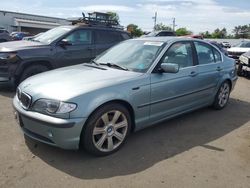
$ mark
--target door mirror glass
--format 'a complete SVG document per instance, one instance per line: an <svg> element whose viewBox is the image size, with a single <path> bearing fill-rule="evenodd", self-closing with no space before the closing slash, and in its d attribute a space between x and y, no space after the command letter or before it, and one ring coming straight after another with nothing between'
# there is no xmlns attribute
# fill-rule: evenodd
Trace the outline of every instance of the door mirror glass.
<svg viewBox="0 0 250 188"><path fill-rule="evenodd" d="M72 45L72 43L66 39L62 39L59 44L61 47L70 46Z"/></svg>
<svg viewBox="0 0 250 188"><path fill-rule="evenodd" d="M161 66L161 70L166 73L177 73L179 70L179 65L178 64L170 63L162 63Z"/></svg>

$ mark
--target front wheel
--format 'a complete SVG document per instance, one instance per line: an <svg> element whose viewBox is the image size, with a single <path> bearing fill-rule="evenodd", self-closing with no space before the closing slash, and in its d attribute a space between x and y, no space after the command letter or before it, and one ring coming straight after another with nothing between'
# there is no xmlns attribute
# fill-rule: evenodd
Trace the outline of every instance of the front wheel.
<svg viewBox="0 0 250 188"><path fill-rule="evenodd" d="M230 85L228 81L226 81L222 83L216 95L213 105L214 108L219 110L224 108L227 104L229 99L230 91L231 90Z"/></svg>
<svg viewBox="0 0 250 188"><path fill-rule="evenodd" d="M82 133L81 143L86 150L91 153L98 156L103 156L108 155L118 150L124 143L130 131L131 125L131 118L129 113L127 109L122 105L114 103L103 106L91 115L87 123L85 128Z"/></svg>
<svg viewBox="0 0 250 188"><path fill-rule="evenodd" d="M240 63L239 63L237 71L237 75L239 76L243 76L243 65Z"/></svg>

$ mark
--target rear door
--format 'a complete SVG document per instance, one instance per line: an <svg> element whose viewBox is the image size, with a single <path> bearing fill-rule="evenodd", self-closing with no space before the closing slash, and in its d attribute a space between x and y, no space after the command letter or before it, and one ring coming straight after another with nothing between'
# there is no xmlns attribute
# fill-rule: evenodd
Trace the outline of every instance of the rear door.
<svg viewBox="0 0 250 188"><path fill-rule="evenodd" d="M101 30L95 30L95 56L96 56L100 54L109 48L113 46L123 40L121 34L120 36L120 32L108 30L103 30L99 29Z"/></svg>
<svg viewBox="0 0 250 188"><path fill-rule="evenodd" d="M215 89L223 73L222 60L221 53L209 44L202 42L194 42L195 48L196 48L197 56L198 61L197 70L199 74L197 77L199 81L198 85L200 92L201 90L199 98L203 101L200 102L206 102L210 100L213 100L213 97L215 93Z"/></svg>
<svg viewBox="0 0 250 188"><path fill-rule="evenodd" d="M68 66L82 63L87 62L94 58L94 50L93 39L92 41L93 35L92 30L88 29L79 29L74 31L64 38L65 39L71 43L71 45L63 46L57 45L56 49L56 53L55 56L58 67Z"/></svg>

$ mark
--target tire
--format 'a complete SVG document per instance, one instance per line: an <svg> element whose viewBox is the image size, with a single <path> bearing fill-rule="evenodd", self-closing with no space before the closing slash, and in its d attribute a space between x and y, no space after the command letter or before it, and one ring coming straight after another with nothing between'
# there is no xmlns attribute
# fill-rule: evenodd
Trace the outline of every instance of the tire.
<svg viewBox="0 0 250 188"><path fill-rule="evenodd" d="M237 75L239 76L243 76L243 65L240 63L239 63L237 71Z"/></svg>
<svg viewBox="0 0 250 188"><path fill-rule="evenodd" d="M24 70L21 75L18 83L20 83L29 77L30 77L37 74L44 72L49 70L47 66L41 65L34 65L30 66L24 69Z"/></svg>
<svg viewBox="0 0 250 188"><path fill-rule="evenodd" d="M124 143L130 132L131 128L131 118L129 113L127 109L123 105L116 103L112 103L105 105L97 110L92 114L88 120L86 125L83 130L81 136L81 146L83 146L85 150L94 155L99 156L105 156L113 153L120 149Z"/></svg>
<svg viewBox="0 0 250 188"><path fill-rule="evenodd" d="M219 88L219 89L215 97L214 103L213 104L213 108L219 110L223 109L227 104L229 99L231 89L230 85L228 81L224 81L226 82L223 82Z"/></svg>

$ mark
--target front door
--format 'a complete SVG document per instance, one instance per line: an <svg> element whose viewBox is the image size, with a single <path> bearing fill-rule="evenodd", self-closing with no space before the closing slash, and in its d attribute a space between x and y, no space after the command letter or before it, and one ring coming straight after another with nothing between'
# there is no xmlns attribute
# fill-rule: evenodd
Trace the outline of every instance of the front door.
<svg viewBox="0 0 250 188"><path fill-rule="evenodd" d="M197 77L198 75L197 68L194 64L193 45L189 42L177 42L172 45L167 51L161 60L158 66L159 67L161 63L171 63L178 64L180 68L178 73L161 73L155 72L151 74L151 102L150 100L151 108L150 117L153 122L160 120L165 118L179 113L182 111L188 110L195 106L196 102L196 98L195 98L197 86Z"/></svg>
<svg viewBox="0 0 250 188"><path fill-rule="evenodd" d="M74 31L66 37L64 39L70 44L63 46L57 45L56 50L57 50L55 55L57 66L57 67L61 67L73 65L82 63L87 62L94 58L94 47L92 43L92 31L90 30L84 29L81 29Z"/></svg>

